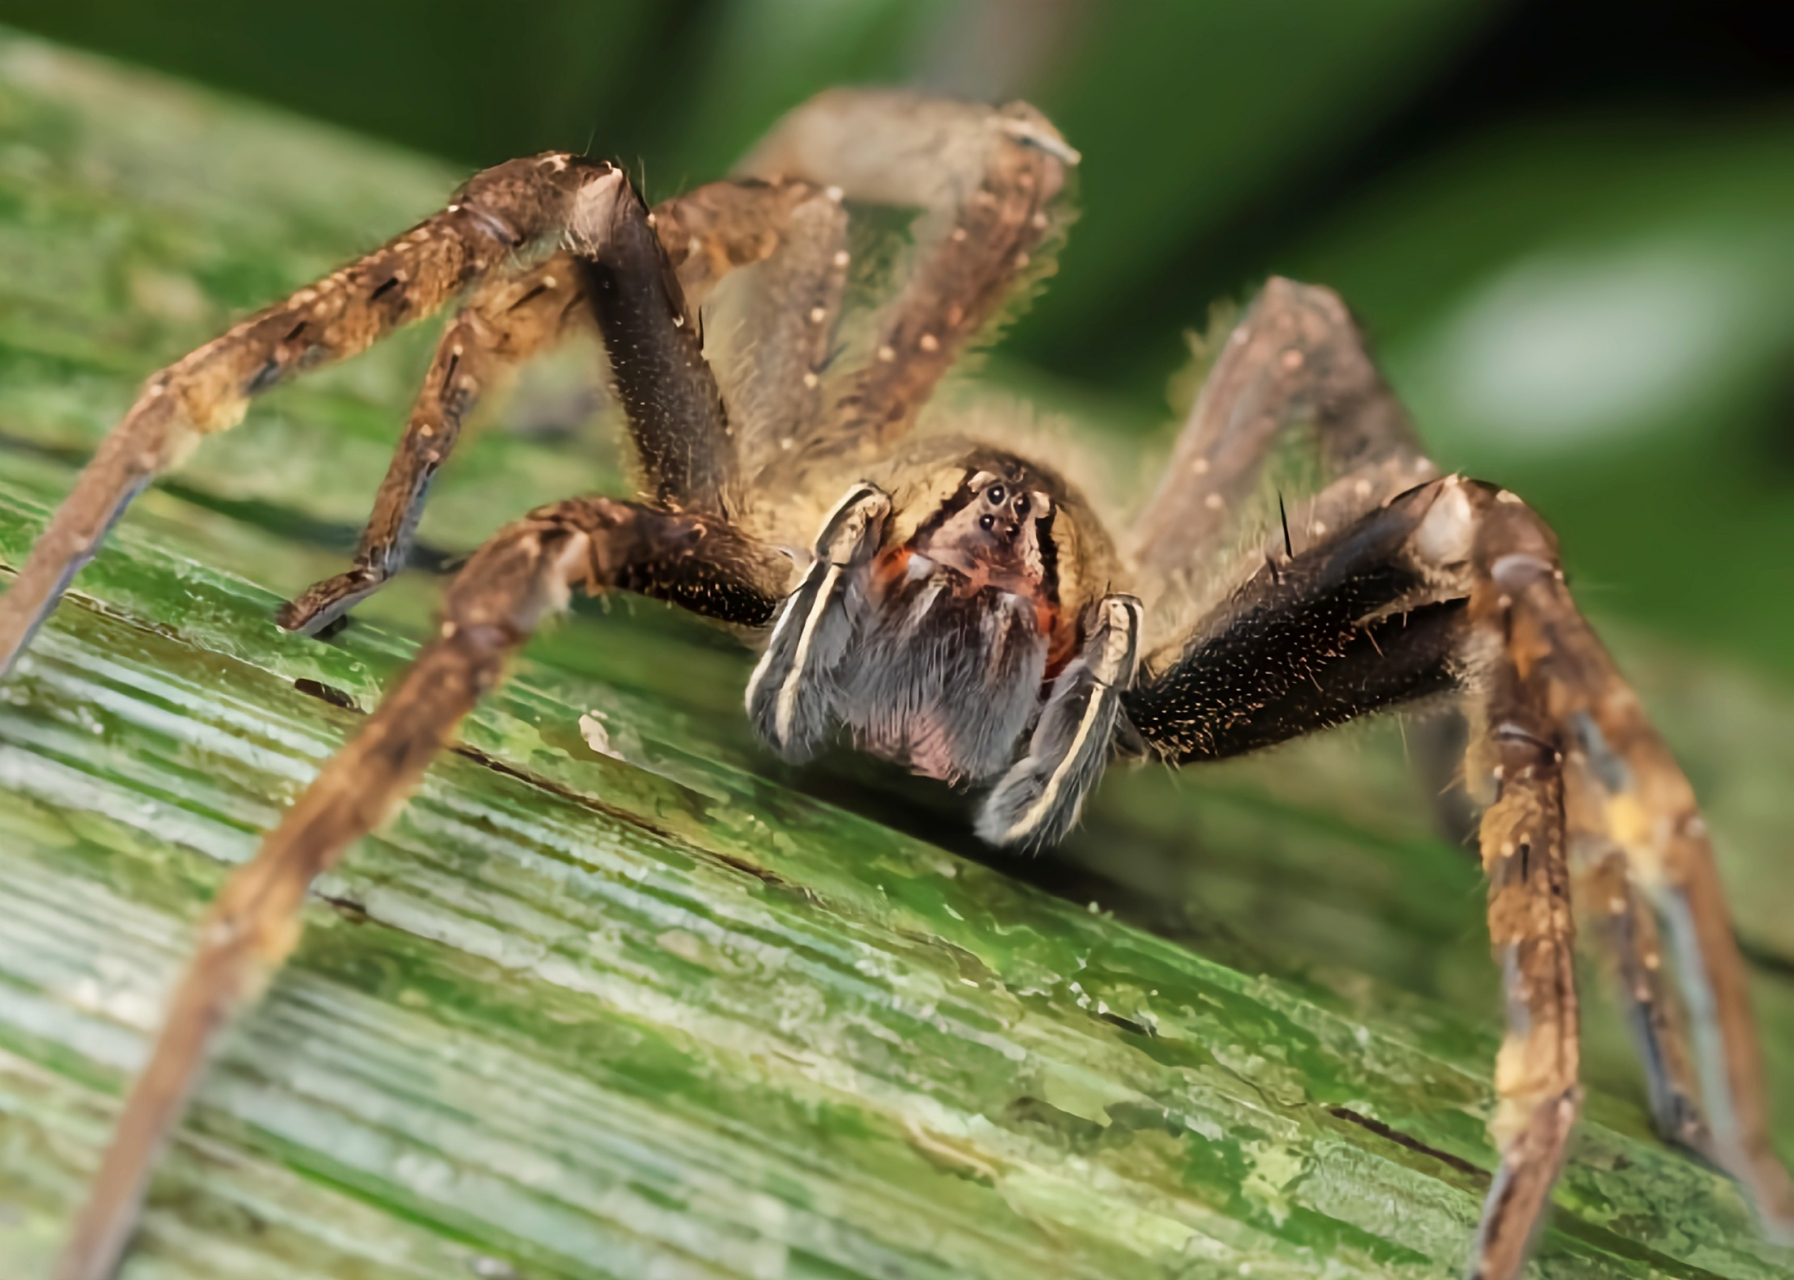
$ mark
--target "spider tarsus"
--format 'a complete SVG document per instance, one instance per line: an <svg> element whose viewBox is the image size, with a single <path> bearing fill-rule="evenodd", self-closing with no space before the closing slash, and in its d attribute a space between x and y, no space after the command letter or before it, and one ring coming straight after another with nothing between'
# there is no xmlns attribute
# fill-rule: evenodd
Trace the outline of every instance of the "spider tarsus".
<svg viewBox="0 0 1794 1280"><path fill-rule="evenodd" d="M349 624L349 611L381 587L388 577L365 568L359 568L319 582L291 601L284 603L275 613L275 624L285 631L317 639L329 638Z"/></svg>

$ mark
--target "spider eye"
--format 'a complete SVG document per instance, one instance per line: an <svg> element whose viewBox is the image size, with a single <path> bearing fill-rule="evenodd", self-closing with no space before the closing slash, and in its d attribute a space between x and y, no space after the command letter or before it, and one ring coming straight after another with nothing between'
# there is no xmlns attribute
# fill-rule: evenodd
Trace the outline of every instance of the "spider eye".
<svg viewBox="0 0 1794 1280"><path fill-rule="evenodd" d="M991 531L994 527L994 516L987 514L980 518L979 524L982 529L986 531Z"/></svg>
<svg viewBox="0 0 1794 1280"><path fill-rule="evenodd" d="M995 484L986 490L985 495L992 505L1002 505L1007 492L1001 484Z"/></svg>
<svg viewBox="0 0 1794 1280"><path fill-rule="evenodd" d="M1030 505L1027 495L1018 495L1013 504L1015 512L1019 516L1027 515Z"/></svg>

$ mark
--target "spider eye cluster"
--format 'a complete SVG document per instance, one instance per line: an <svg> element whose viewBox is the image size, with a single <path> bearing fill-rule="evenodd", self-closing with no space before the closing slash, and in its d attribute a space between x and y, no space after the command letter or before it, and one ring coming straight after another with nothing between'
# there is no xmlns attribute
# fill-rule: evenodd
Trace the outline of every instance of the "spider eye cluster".
<svg viewBox="0 0 1794 1280"><path fill-rule="evenodd" d="M997 526L998 521L1008 514L1017 522L1027 517L1032 505L1028 493L1019 489L1013 491L1000 482L991 484L983 490L982 497L991 510L981 515L978 522L980 528L986 531L993 531Z"/></svg>

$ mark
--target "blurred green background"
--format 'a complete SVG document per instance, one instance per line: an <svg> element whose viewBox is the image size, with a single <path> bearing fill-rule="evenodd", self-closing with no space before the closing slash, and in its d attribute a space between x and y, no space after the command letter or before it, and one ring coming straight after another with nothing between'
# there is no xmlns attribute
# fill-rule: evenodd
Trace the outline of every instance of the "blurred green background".
<svg viewBox="0 0 1794 1280"><path fill-rule="evenodd" d="M912 82L972 96L1032 98L1083 152L1082 216L1047 294L1007 339L996 367L1043 400L1093 406L1120 431L1161 432L1184 329L1201 328L1212 300L1242 296L1273 270L1335 285L1361 315L1440 461L1522 489L1557 524L1586 603L1788 678L1794 673L1794 382L1787 358L1794 350L1794 82L1768 6L1400 0L1106 3L1100 0L550 0L501 7L469 0L316 0L286 7L215 0L0 0L0 21L263 99L473 166L551 147L587 148L637 166L656 196L716 175L781 111L829 82Z"/></svg>

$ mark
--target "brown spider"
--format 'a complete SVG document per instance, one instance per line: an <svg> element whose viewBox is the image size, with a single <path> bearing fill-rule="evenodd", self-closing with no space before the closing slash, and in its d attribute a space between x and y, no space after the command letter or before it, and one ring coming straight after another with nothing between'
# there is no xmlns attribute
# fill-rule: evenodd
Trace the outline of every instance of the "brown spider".
<svg viewBox="0 0 1794 1280"><path fill-rule="evenodd" d="M583 496L542 508L497 533L454 579L438 636L219 896L59 1268L65 1280L106 1277L125 1249L149 1171L220 1029L292 949L308 884L400 803L538 623L576 588L641 592L766 636L746 701L761 736L785 758L803 759L843 728L857 746L944 780L989 785L977 829L992 844L1037 847L1061 837L1117 749L1182 762L1235 755L1429 694L1460 694L1473 721L1467 776L1490 800L1480 828L1492 940L1508 994L1509 1033L1497 1061L1499 1165L1472 1253L1473 1276L1517 1276L1542 1217L1580 1101L1570 879L1615 956L1659 1129L1740 1179L1771 1226L1794 1223L1794 1187L1770 1150L1758 1041L1708 842L1690 787L1567 594L1552 533L1514 493L1440 472L1428 461L1335 294L1273 278L1224 344L1151 501L1118 539L1064 477L997 444L914 427L937 384L1025 280L1062 227L1060 193L1079 158L1040 114L1022 103L996 110L890 93L830 92L787 117L733 177L648 210L618 167L558 153L510 162L477 175L441 213L156 374L86 468L0 604L0 674L5 672L134 493L287 375L351 354L465 294L441 341L349 573L315 585L281 611L280 626L315 633L381 585L403 562L428 483L487 382L592 317L603 339L643 479L639 501ZM1204 598L1196 567L1233 532L1269 455L1296 423L1313 429L1326 481L1268 543ZM874 308L848 307L852 210L873 204L924 211L902 285ZM698 316L706 302L716 342L738 350L712 370ZM1658 929L1666 931L1681 991L1665 978Z"/></svg>

